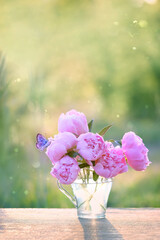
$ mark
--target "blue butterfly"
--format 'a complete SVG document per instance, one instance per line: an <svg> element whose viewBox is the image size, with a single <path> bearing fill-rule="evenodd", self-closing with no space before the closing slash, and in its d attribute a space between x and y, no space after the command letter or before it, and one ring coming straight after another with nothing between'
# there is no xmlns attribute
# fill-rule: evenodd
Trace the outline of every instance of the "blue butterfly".
<svg viewBox="0 0 160 240"><path fill-rule="evenodd" d="M36 137L37 142L36 143L37 150L38 149L42 151L49 146L51 142L45 138L42 134L38 133Z"/></svg>

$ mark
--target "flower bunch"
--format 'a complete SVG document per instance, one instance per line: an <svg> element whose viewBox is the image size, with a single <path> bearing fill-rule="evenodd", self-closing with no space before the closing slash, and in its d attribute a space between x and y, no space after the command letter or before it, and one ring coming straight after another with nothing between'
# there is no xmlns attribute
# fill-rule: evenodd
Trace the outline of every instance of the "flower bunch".
<svg viewBox="0 0 160 240"><path fill-rule="evenodd" d="M111 178L117 175L128 171L128 164L134 169L138 171L145 170L150 163L151 163L148 158L148 150L145 146L141 138L133 132L125 133L121 141L116 141L112 140L104 141L103 135L107 132L111 125L107 126L98 133L91 132L93 123L93 120L88 123L85 114L72 110L65 114L61 114L58 121L58 129L59 133L52 138L46 139L40 134L37 135L37 143L36 145L38 149L43 150L46 148L46 153L53 165L51 172L51 175L55 177L63 184L70 184L74 182L79 175L84 182L84 178L88 179L91 171L96 182L99 176L106 178ZM82 176L80 172L82 168L85 174Z"/></svg>

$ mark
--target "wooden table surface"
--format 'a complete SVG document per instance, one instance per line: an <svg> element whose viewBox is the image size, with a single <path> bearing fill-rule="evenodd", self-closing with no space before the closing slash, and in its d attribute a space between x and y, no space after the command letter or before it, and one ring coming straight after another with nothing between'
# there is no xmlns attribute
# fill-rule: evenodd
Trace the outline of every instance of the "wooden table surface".
<svg viewBox="0 0 160 240"><path fill-rule="evenodd" d="M160 209L156 208L132 209L116 209L108 208L105 219L92 220L86 219L78 219L77 216L76 209L8 209L4 209L0 208L0 240L25 240L33 239L38 240L44 239L49 240L79 240L83 239L88 240L88 239L92 240L119 239L132 239L136 240L141 239L145 240L148 239L154 240L155 239L160 239Z"/></svg>

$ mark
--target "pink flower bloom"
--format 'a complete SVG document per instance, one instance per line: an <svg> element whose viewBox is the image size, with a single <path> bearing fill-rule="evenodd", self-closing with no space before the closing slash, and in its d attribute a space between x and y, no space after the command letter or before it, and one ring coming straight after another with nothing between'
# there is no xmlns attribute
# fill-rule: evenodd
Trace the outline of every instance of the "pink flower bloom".
<svg viewBox="0 0 160 240"><path fill-rule="evenodd" d="M65 133L60 133L57 135L55 135L54 140L52 140L50 145L47 148L47 149L46 153L49 158L52 162L53 163L55 163L61 159L68 151L73 149L76 146L77 142L77 138L72 133L68 132L63 132Z"/></svg>
<svg viewBox="0 0 160 240"><path fill-rule="evenodd" d="M78 137L77 149L80 155L86 160L88 164L92 166L91 160L92 161L94 161L101 157L101 156L103 152L105 147L105 143L103 139L100 135L96 133L96 134L89 132L88 133L82 134Z"/></svg>
<svg viewBox="0 0 160 240"><path fill-rule="evenodd" d="M62 113L59 118L58 123L58 131L61 132L70 132L77 135L78 136L83 133L85 133L89 131L88 127L87 120L84 114L75 110L71 110L66 113L67 114Z"/></svg>
<svg viewBox="0 0 160 240"><path fill-rule="evenodd" d="M106 178L111 178L121 173L127 172L128 171L128 167L124 156L123 151L119 146L115 147L114 147L112 143L106 142L106 148L102 156L96 161L96 165L93 167L95 171L97 174Z"/></svg>
<svg viewBox="0 0 160 240"><path fill-rule="evenodd" d="M55 164L51 171L51 175L59 180L60 183L65 184L70 184L74 182L77 177L80 170L80 169L76 160L68 156L65 156Z"/></svg>
<svg viewBox="0 0 160 240"><path fill-rule="evenodd" d="M130 166L136 170L139 171L145 170L150 163L151 163L148 158L147 153L148 155L148 150L145 146L141 138L138 136L133 132L127 132L129 133L125 133L122 139L122 148Z"/></svg>

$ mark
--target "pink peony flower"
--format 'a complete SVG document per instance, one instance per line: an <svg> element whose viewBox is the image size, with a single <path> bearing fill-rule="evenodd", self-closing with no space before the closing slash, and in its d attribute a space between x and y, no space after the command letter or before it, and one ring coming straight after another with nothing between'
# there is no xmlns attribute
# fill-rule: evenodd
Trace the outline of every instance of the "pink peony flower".
<svg viewBox="0 0 160 240"><path fill-rule="evenodd" d="M77 149L80 155L86 160L88 164L92 166L91 160L92 161L94 161L101 157L101 156L103 152L105 147L105 143L103 139L100 135L96 133L96 134L89 132L88 133L82 134L78 137Z"/></svg>
<svg viewBox="0 0 160 240"><path fill-rule="evenodd" d="M139 171L145 170L150 163L151 163L148 158L147 153L148 155L148 150L145 146L141 138L138 136L133 132L127 132L129 133L125 133L122 139L122 148L130 166L136 170Z"/></svg>
<svg viewBox="0 0 160 240"><path fill-rule="evenodd" d="M114 147L112 143L106 142L106 147L104 152L102 156L96 161L96 165L93 167L95 171L97 174L106 178L111 178L121 173L127 172L128 171L128 167L124 156L123 151L119 146L115 147Z"/></svg>
<svg viewBox="0 0 160 240"><path fill-rule="evenodd" d="M58 179L60 183L65 184L70 184L74 182L77 177L80 170L80 169L76 160L68 156L66 156L62 158L62 159L55 163L54 167L52 168L51 173L52 176L57 178Z"/></svg>
<svg viewBox="0 0 160 240"><path fill-rule="evenodd" d="M88 127L87 120L84 114L75 110L71 110L65 114L63 112L60 116L58 122L58 131L61 132L70 132L77 135L78 136L83 133L85 133L89 131Z"/></svg>
<svg viewBox="0 0 160 240"><path fill-rule="evenodd" d="M55 163L61 159L68 151L73 149L76 146L77 142L77 138L72 133L68 132L63 132L65 133L60 133L57 135L55 135L54 140L52 140L50 145L47 148L46 153L49 158L52 162L53 163Z"/></svg>

